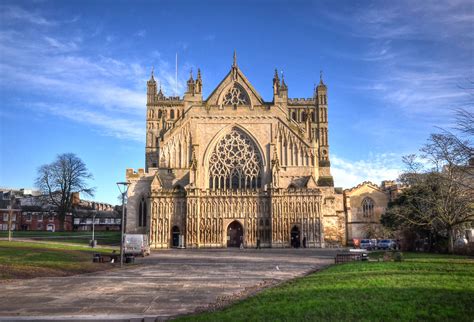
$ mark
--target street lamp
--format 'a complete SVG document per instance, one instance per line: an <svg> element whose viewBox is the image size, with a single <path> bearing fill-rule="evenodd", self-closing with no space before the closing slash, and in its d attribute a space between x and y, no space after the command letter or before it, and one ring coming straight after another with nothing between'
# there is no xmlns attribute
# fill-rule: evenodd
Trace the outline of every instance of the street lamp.
<svg viewBox="0 0 474 322"><path fill-rule="evenodd" d="M124 237L124 233L125 203L125 197L127 193L128 189L128 186L131 184L128 182L117 182L117 186L122 196L122 211L121 228L121 232L120 253L120 265L122 268L123 264Z"/></svg>
<svg viewBox="0 0 474 322"><path fill-rule="evenodd" d="M93 249L96 245L97 244L95 238L95 223L97 212L97 210L92 210L92 237L91 246Z"/></svg>
<svg viewBox="0 0 474 322"><path fill-rule="evenodd" d="M13 206L15 202L15 197L11 189L10 191L10 200L9 211L8 230L8 241L10 242L12 238L12 224L13 210Z"/></svg>

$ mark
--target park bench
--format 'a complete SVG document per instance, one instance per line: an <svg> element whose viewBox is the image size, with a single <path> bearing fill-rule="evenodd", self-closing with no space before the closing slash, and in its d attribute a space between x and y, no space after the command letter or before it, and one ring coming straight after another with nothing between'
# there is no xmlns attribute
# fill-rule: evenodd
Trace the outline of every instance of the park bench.
<svg viewBox="0 0 474 322"><path fill-rule="evenodd" d="M99 253L95 253L93 257L93 262L97 262L101 263L112 262L116 263L118 262L120 258L120 254L113 253L109 254Z"/></svg>
<svg viewBox="0 0 474 322"><path fill-rule="evenodd" d="M357 253L340 253L336 254L335 260L335 264L344 263L354 261L361 261L368 260L368 254L364 252L359 252Z"/></svg>
<svg viewBox="0 0 474 322"><path fill-rule="evenodd" d="M93 262L104 263L112 262L117 263L120 261L120 254L115 253L107 254L99 253L95 253L93 257ZM126 255L124 259L125 263L134 263L134 256Z"/></svg>

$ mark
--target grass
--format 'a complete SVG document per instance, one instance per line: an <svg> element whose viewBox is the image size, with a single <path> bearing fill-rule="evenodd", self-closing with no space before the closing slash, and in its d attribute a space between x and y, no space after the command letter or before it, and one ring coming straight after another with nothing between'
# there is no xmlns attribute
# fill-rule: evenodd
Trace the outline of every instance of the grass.
<svg viewBox="0 0 474 322"><path fill-rule="evenodd" d="M31 239L45 241L57 241L71 243L88 244L92 238L92 232L87 231L73 232L58 232L36 231L13 231L13 238ZM107 245L105 246L120 245L120 232L114 231L95 231L95 238L99 245ZM0 238L4 238L8 237L8 231L0 231Z"/></svg>
<svg viewBox="0 0 474 322"><path fill-rule="evenodd" d="M68 245L56 243L13 242L4 241L0 241L0 279L9 279L28 278L50 276L66 276L103 270L113 267L113 265L100 263L92 263L92 254L97 252L106 253L112 252L113 248L102 248L94 249L81 245Z"/></svg>
<svg viewBox="0 0 474 322"><path fill-rule="evenodd" d="M460 256L429 254L406 253L403 262L355 262L333 266L316 273L290 281L274 288L267 289L256 295L219 311L178 318L179 321L336 321L417 321L421 320L438 321L454 320L459 321L471 321L474 314L474 260ZM382 256L381 254L371 254L372 258Z"/></svg>

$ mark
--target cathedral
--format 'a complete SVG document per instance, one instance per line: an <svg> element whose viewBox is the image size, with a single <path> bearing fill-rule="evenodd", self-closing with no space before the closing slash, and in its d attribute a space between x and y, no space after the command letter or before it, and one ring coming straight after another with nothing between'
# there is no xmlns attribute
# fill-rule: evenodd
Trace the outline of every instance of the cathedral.
<svg viewBox="0 0 474 322"><path fill-rule="evenodd" d="M242 72L235 57L229 72L206 99L202 94L203 84L199 68L195 77L191 72L184 96L165 96L152 74L147 83L146 162L144 169L126 169L126 179L129 183L126 224L126 232L148 234L152 249L177 247L194 248L229 247L333 247L345 244L346 230L342 191L335 188L330 168L328 136L328 106L327 87L321 78L310 98L288 98L289 88L283 76L276 71L273 77L273 97L271 101L265 101Z"/></svg>

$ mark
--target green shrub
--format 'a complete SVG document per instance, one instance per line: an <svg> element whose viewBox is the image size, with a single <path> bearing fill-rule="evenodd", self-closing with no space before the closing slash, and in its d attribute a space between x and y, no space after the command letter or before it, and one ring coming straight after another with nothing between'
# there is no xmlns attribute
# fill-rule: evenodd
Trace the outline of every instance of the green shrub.
<svg viewBox="0 0 474 322"><path fill-rule="evenodd" d="M395 262L401 262L403 259L402 253L400 252L396 252L393 254L393 258Z"/></svg>

